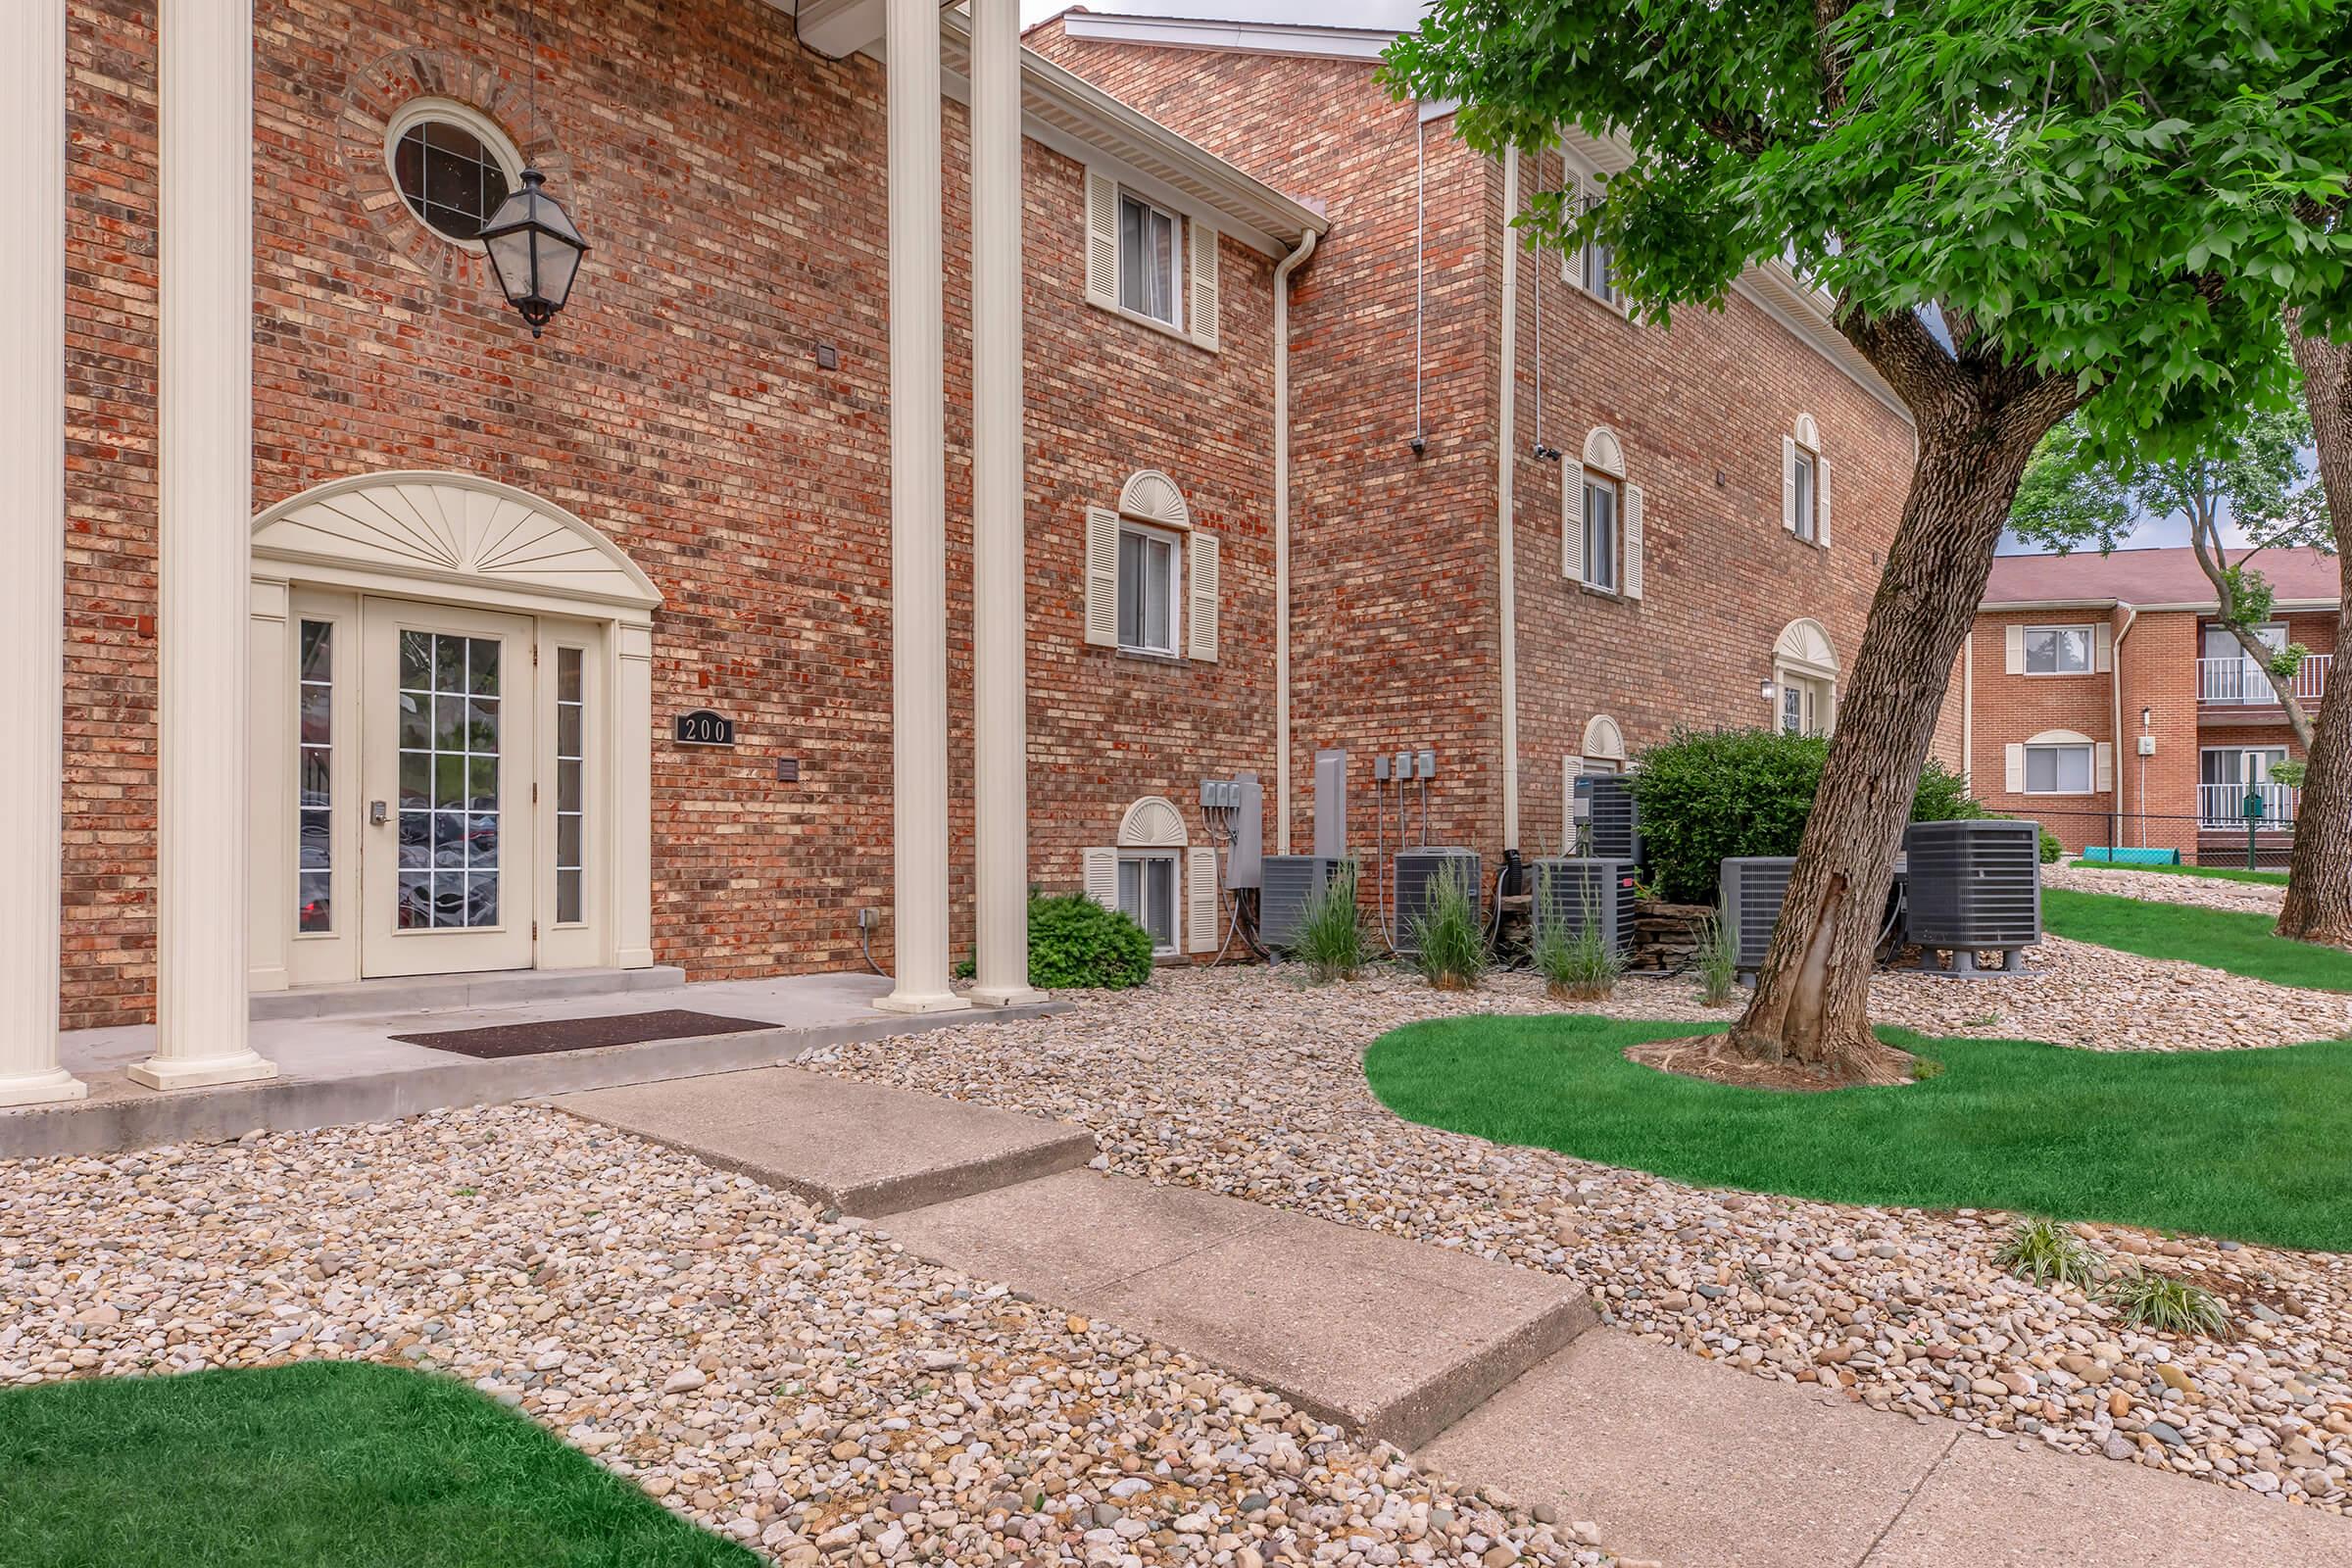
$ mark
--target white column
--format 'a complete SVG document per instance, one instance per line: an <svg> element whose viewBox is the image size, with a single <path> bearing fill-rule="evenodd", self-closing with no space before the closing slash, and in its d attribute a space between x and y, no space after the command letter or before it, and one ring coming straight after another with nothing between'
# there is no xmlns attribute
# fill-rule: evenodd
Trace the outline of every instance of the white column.
<svg viewBox="0 0 2352 1568"><path fill-rule="evenodd" d="M0 733L11 738L9 762L0 768L0 1106L78 1100L87 1090L58 1064L62 801L65 250L65 0L33 0L11 47L0 52L0 142L19 149L11 184L18 198L0 233L0 535L9 564L0 587Z"/></svg>
<svg viewBox="0 0 2352 1568"><path fill-rule="evenodd" d="M976 1002L996 1006L1044 1000L1029 984L1026 922L1028 876L1026 820L1025 553L1020 45L1018 0L972 0L969 119L971 154L974 697L976 908Z"/></svg>
<svg viewBox="0 0 2352 1568"><path fill-rule="evenodd" d="M893 660L893 775L896 980L893 991L876 1004L890 1011L929 1013L967 1005L949 984L944 416L940 31L936 0L886 0L886 48Z"/></svg>
<svg viewBox="0 0 2352 1568"><path fill-rule="evenodd" d="M248 635L251 489L252 153L252 0L159 0L159 730L157 1054L129 1070L132 1080L157 1090L270 1078L277 1069L248 1044Z"/></svg>

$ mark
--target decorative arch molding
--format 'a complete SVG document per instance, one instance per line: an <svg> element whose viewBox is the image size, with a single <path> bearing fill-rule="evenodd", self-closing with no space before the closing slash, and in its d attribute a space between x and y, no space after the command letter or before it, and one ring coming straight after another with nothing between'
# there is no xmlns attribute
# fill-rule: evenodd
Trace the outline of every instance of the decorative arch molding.
<svg viewBox="0 0 2352 1568"><path fill-rule="evenodd" d="M1819 621L1810 617L1800 617L1788 623L1777 639L1774 651L1776 662L1782 667L1799 674L1834 680L1840 674L1840 667L1829 635Z"/></svg>
<svg viewBox="0 0 2352 1568"><path fill-rule="evenodd" d="M1622 764L1627 759L1621 727L1609 714L1595 714L1588 721L1583 734L1581 754L1585 759L1612 760Z"/></svg>
<svg viewBox="0 0 2352 1568"><path fill-rule="evenodd" d="M1817 453L1820 449L1820 436L1817 422L1810 413L1800 412L1793 422L1792 434L1799 445Z"/></svg>
<svg viewBox="0 0 2352 1568"><path fill-rule="evenodd" d="M403 470L351 476L313 487L263 512L252 524L252 559L284 566L287 576L377 591L465 590L467 597L521 609L602 607L611 618L644 625L662 602L661 593L620 548L592 525L561 507L507 484L460 472Z"/></svg>
<svg viewBox="0 0 2352 1568"><path fill-rule="evenodd" d="M1123 515L1188 529L1193 525L1189 506L1176 482L1161 470L1144 469L1133 474L1126 482L1121 492L1118 509Z"/></svg>
<svg viewBox="0 0 2352 1568"><path fill-rule="evenodd" d="M1133 802L1123 814L1116 840L1118 847L1125 849L1184 849L1188 844L1188 835L1181 812L1167 798L1148 795Z"/></svg>
<svg viewBox="0 0 2352 1568"><path fill-rule="evenodd" d="M2091 736L2068 729L2051 729L2033 735L2025 744L2034 746L2060 745L2088 746L2095 744Z"/></svg>
<svg viewBox="0 0 2352 1568"><path fill-rule="evenodd" d="M1613 432L1607 426L1596 426L1590 431L1585 441L1582 455L1584 466L1622 479L1626 476L1626 465L1621 445Z"/></svg>

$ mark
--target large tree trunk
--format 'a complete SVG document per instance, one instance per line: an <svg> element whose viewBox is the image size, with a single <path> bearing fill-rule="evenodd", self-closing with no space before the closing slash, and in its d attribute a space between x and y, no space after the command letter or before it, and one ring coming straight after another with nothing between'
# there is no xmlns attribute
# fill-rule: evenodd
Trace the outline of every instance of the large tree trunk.
<svg viewBox="0 0 2352 1568"><path fill-rule="evenodd" d="M2309 745L2306 770L2298 807L2288 886L2277 930L2282 937L2352 947L2352 701L2340 700L2332 669ZM2352 649L2352 345L2303 331L2299 311L2286 313L2288 335L2302 375L2314 433L2320 477L2338 553L2339 572L2338 654Z"/></svg>
<svg viewBox="0 0 2352 1568"><path fill-rule="evenodd" d="M2038 409L1921 417L1919 462L1850 678L1839 695L1831 751L1788 883L1783 910L1751 1002L1729 1038L1731 1048L1755 1059L1802 1061L1847 1082L1897 1082L1908 1078L1909 1059L1871 1033L1867 1002L1898 841L1907 821L1950 672L1982 600L1991 561L2028 460L2037 440L2072 402L2053 398L2047 418Z"/></svg>

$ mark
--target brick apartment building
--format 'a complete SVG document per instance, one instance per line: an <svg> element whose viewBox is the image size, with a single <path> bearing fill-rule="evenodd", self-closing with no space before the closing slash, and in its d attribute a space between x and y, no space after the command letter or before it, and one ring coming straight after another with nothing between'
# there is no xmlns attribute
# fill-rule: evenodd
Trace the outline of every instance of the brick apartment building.
<svg viewBox="0 0 2352 1568"><path fill-rule="evenodd" d="M1823 299L1778 267L1752 270L1720 312L1678 312L1670 329L1638 318L1610 283L1606 255L1535 252L1505 236L1512 211L1568 179L1592 196L1626 156L1582 134L1510 163L1477 156L1453 136L1451 105L1397 102L1374 76L1388 29L1118 17L1089 6L1029 28L1029 46L1275 186L1319 198L1332 225L1292 289L1292 676L1279 837L1303 851L1313 808L1303 789L1317 750L1348 747L1356 801L1370 799L1373 757L1427 746L1439 754L1430 841L1539 855L1570 842L1569 780L1588 769L1612 769L1679 725L1832 726L1840 670L1857 646L1915 457L1914 431L1900 404L1830 323Z"/></svg>
<svg viewBox="0 0 2352 1568"><path fill-rule="evenodd" d="M2298 792L2270 778L2272 764L2302 755L2265 673L2215 619L2216 597L2188 548L1998 557L1952 687L1967 763L1977 795L1995 810L2042 821L2074 852L2095 844L2178 850L2184 859L2241 863L2248 844L2243 803L2250 792L2263 804L2258 852L2278 858L2289 842ZM2264 551L2255 564L2275 589L2275 611L2259 634L2274 647L2304 646L2293 691L2315 712L2335 654L2340 564L2317 551Z"/></svg>
<svg viewBox="0 0 2352 1568"><path fill-rule="evenodd" d="M679 965L694 979L852 968L869 939L906 1011L960 1006L949 963L977 950L980 1002L1022 993L1026 887L1088 888L1139 914L1170 954L1215 948L1219 890L1196 786L1246 767L1288 783L1319 747L1440 752L1432 839L1541 852L1565 834L1565 780L1685 721L1830 725L1911 461L1910 427L1791 278L1767 270L1668 331L1627 316L1598 258L1525 255L1503 240L1507 205L1569 160L1597 180L1611 150L1584 142L1504 168L1462 149L1438 106L1394 105L1372 81L1373 31L1321 51L1267 31L1215 50L1043 29L1023 51L1007 0L944 13L928 0L596 0L562 8L442 0L38 0L5 68L13 223L0 252L0 451L15 566L0 599L16 733L56 735L0 779L0 1104L73 1097L57 1030L157 1019L157 1054L131 1072L156 1090L268 1075L245 1037L252 993L471 970ZM566 308L535 338L505 301L475 234L533 166L591 245ZM1304 832L1308 803L1278 786L1268 831Z"/></svg>

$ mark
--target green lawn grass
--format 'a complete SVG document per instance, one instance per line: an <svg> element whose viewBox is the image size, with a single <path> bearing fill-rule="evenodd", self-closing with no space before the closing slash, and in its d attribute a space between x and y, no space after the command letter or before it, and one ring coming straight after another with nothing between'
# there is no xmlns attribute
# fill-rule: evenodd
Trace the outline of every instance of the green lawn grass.
<svg viewBox="0 0 2352 1568"><path fill-rule="evenodd" d="M2289 880L2286 872L2236 867L2167 864L2121 863L2098 860L2076 859L2070 863L2075 868L2099 869L2117 869L2283 886Z"/></svg>
<svg viewBox="0 0 2352 1568"><path fill-rule="evenodd" d="M1942 1063L1941 1074L1906 1086L1799 1093L1731 1087L1632 1064L1621 1054L1630 1043L1697 1033L1691 1023L1555 1016L1452 1018L1410 1024L1374 1042L1364 1065L1373 1092L1400 1117L1507 1144L1539 1147L1704 1187L1726 1187L1860 1204L1997 1208L2333 1250L2352 1247L2352 1041L2213 1053L2101 1053L2012 1041L1930 1040L1888 1029L1885 1038Z"/></svg>
<svg viewBox="0 0 2352 1568"><path fill-rule="evenodd" d="M2352 991L2352 952L2281 938L2274 934L2275 917L2266 913L2207 908L2120 896L2045 888L2042 893L2044 928L2055 935L2158 958L2180 959L2287 986L2333 991Z"/></svg>
<svg viewBox="0 0 2352 1568"><path fill-rule="evenodd" d="M0 1392L0 1565L47 1568L757 1568L753 1553L678 1519L593 1461L464 1385L416 1372L362 1363L314 1362L270 1369L65 1382Z"/></svg>

